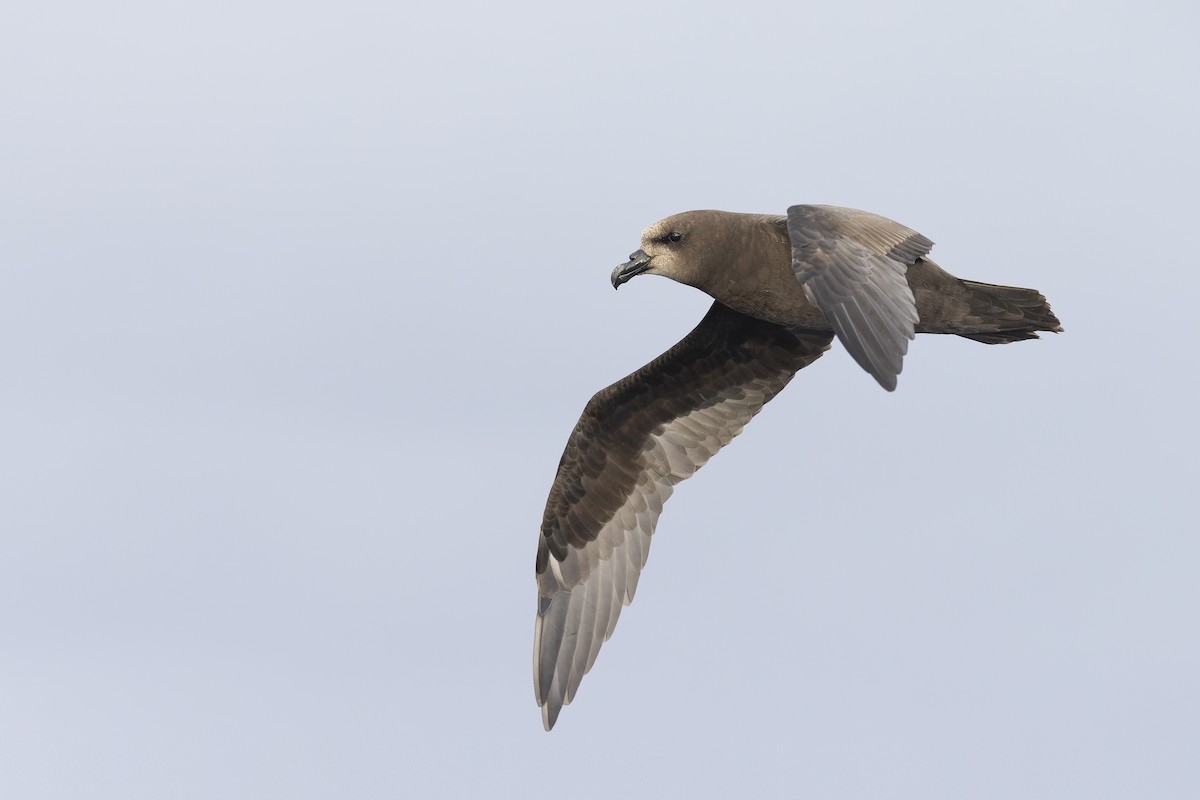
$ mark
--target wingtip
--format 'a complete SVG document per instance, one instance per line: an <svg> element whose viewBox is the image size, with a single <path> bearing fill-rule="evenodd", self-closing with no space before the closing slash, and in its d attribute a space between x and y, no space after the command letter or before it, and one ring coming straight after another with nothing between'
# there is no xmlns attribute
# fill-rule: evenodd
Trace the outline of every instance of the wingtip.
<svg viewBox="0 0 1200 800"><path fill-rule="evenodd" d="M543 725L545 732L550 732L553 728L556 722L562 706L552 702L548 702L541 707Z"/></svg>
<svg viewBox="0 0 1200 800"><path fill-rule="evenodd" d="M883 375L879 375L872 373L872 377L874 377L879 385L887 392L894 392L897 387L897 380L895 376Z"/></svg>

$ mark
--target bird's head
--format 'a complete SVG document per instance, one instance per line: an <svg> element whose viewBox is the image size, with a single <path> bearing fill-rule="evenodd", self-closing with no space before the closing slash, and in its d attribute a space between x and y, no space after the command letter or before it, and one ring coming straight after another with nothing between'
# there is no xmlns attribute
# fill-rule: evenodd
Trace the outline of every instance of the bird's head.
<svg viewBox="0 0 1200 800"><path fill-rule="evenodd" d="M723 240L736 228L720 218L741 216L719 211L690 211L668 217L650 226L643 232L640 249L631 254L629 260L615 268L610 278L615 288L642 273L664 276L685 284L705 289L706 278L717 273L721 265L708 266L707 262L717 254L728 253L724 241L716 241L717 236Z"/></svg>

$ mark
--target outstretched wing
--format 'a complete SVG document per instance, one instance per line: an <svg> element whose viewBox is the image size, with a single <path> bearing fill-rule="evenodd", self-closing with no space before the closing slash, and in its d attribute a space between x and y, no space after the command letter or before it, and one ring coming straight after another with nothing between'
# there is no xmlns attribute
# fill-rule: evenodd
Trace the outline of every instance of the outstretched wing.
<svg viewBox="0 0 1200 800"><path fill-rule="evenodd" d="M913 338L918 317L914 297L905 277L908 266L928 253L934 243L922 235L887 218L865 212L831 206L799 205L788 208L787 227L791 244L793 270L798 280L806 287L853 358L887 390L894 390L909 340Z"/></svg>
<svg viewBox="0 0 1200 800"><path fill-rule="evenodd" d="M759 321L716 303L688 336L645 367L593 396L567 442L546 506L535 566L539 597L534 646L534 685L546 729L551 730L563 705L570 703L584 674L591 669L601 645L612 635L621 608L632 600L661 508L676 484L690 476L743 429L746 423L789 382L795 372L821 356L833 337L828 333L798 331Z"/></svg>

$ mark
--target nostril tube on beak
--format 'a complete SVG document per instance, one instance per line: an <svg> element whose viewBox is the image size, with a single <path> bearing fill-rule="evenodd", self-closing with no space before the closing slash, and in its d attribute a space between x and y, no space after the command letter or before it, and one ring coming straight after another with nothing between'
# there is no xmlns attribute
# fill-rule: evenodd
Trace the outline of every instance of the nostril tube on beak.
<svg viewBox="0 0 1200 800"><path fill-rule="evenodd" d="M652 258L640 249L630 255L630 260L612 270L611 281L615 289L633 277L645 271L650 265Z"/></svg>

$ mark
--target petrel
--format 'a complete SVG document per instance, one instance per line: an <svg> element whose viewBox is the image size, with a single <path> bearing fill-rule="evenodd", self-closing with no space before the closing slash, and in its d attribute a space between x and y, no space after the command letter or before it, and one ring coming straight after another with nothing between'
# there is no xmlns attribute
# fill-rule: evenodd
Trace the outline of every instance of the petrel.
<svg viewBox="0 0 1200 800"><path fill-rule="evenodd" d="M563 705L570 703L603 644L612 634L622 607L631 603L659 514L675 485L697 471L803 368L818 359L836 337L863 369L888 391L894 391L908 345L915 333L953 334L992 345L1038 338L1038 332L1063 330L1045 299L1038 291L958 279L926 258L934 243L908 227L873 213L831 206L795 205L783 216L695 210L665 218L644 230L640 248L611 273L614 289L640 274L661 275L702 290L716 301L695 329L661 356L591 398L569 438L546 504L536 558L538 601L534 642L534 687L546 730L552 729Z"/></svg>

